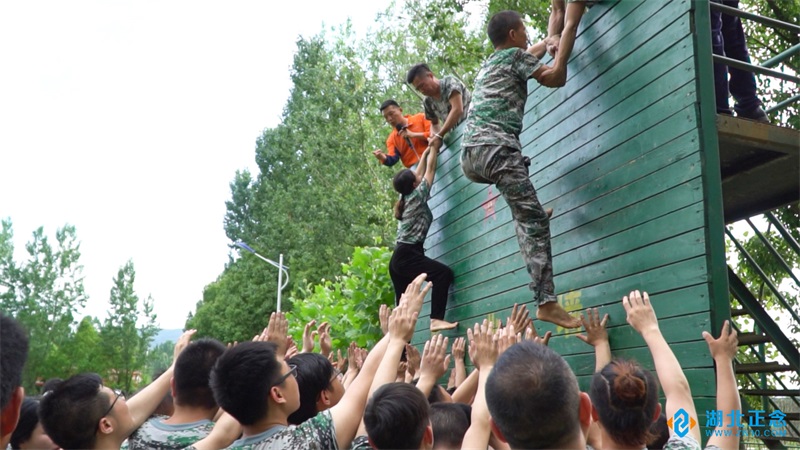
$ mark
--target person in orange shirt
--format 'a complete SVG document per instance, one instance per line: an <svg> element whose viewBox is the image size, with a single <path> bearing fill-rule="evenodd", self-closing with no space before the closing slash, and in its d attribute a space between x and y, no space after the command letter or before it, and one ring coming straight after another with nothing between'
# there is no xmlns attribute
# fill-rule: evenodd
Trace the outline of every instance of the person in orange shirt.
<svg viewBox="0 0 800 450"><path fill-rule="evenodd" d="M425 119L424 113L412 115L403 115L403 110L395 100L390 99L383 102L379 108L387 123L394 128L386 140L387 153L379 149L374 150L373 154L383 165L392 166L400 159L406 168L410 168L416 164L427 147L430 134L431 122Z"/></svg>

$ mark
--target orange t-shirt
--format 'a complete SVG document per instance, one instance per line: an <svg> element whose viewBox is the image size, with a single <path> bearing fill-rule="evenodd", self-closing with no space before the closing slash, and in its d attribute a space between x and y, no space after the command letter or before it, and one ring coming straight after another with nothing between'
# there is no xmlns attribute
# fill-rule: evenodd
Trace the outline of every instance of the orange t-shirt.
<svg viewBox="0 0 800 450"><path fill-rule="evenodd" d="M392 166L397 162L398 154L400 159L405 167L409 168L418 162L425 149L428 147L427 139L430 135L431 122L425 118L424 113L404 116L408 121L408 131L419 132L424 133L424 138L410 138L414 148L410 148L405 138L401 137L396 129L391 132L386 141L388 159L384 164L388 166Z"/></svg>

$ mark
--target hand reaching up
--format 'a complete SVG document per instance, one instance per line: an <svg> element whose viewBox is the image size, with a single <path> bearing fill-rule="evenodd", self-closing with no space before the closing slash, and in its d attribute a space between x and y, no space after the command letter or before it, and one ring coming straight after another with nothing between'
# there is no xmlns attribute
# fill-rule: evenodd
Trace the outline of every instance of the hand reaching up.
<svg viewBox="0 0 800 450"><path fill-rule="evenodd" d="M425 343L422 356L422 361L420 369L420 380L424 377L431 379L435 381L442 377L447 370L450 362L450 357L447 353L448 342L448 338L438 334Z"/></svg>
<svg viewBox="0 0 800 450"><path fill-rule="evenodd" d="M173 356L173 364L177 358L182 351L188 346L192 337L196 332L196 329L189 329L184 332L179 338L176 343L174 347Z"/></svg>
<svg viewBox="0 0 800 450"><path fill-rule="evenodd" d="M508 319L506 324L507 326L510 324L514 325L514 329L521 332L530 326L532 326L532 320L529 312L526 305L519 305L515 303L512 309L512 312Z"/></svg>
<svg viewBox="0 0 800 450"><path fill-rule="evenodd" d="M405 343L409 342L412 338L417 319L418 313L417 311L412 311L406 300L401 300L400 305L393 310L389 322L389 333L390 339L400 339Z"/></svg>
<svg viewBox="0 0 800 450"><path fill-rule="evenodd" d="M332 356L332 345L330 333L330 325L328 322L324 322L318 327L317 331L319 336L320 352L323 356L328 357Z"/></svg>
<svg viewBox="0 0 800 450"><path fill-rule="evenodd" d="M409 344L406 344L406 356L408 364L408 371L412 376L417 374L421 366L421 356L419 350L415 347Z"/></svg>
<svg viewBox="0 0 800 450"><path fill-rule="evenodd" d="M629 296L624 296L622 300L623 306L627 314L627 322L638 332L643 335L654 331L659 332L658 323L647 292L641 293L638 290L630 292Z"/></svg>
<svg viewBox="0 0 800 450"><path fill-rule="evenodd" d="M606 313L601 321L599 317L599 313L597 308L589 308L581 318L581 322L586 332L586 335L580 334L575 336L588 344L596 347L599 344L608 342L608 335L606 327L609 317Z"/></svg>
<svg viewBox="0 0 800 450"><path fill-rule="evenodd" d="M494 332L493 324L485 319L482 324L475 324L473 328L467 330L469 342L470 353L474 365L480 370L484 370L489 367L492 367L496 361L499 354L498 348L497 337Z"/></svg>
<svg viewBox="0 0 800 450"><path fill-rule="evenodd" d="M315 345L315 338L318 333L315 328L316 324L316 320L311 320L305 325L302 338L302 348L301 352L306 353L313 352Z"/></svg>
<svg viewBox="0 0 800 450"><path fill-rule="evenodd" d="M466 341L464 337L459 337L454 340L451 350L452 358L456 361L463 361L465 356Z"/></svg>
<svg viewBox="0 0 800 450"><path fill-rule="evenodd" d="M432 286L432 282L425 282L427 274L423 273L418 276L410 283L401 297L401 301L406 300L411 311L413 312L420 313L425 297Z"/></svg>
<svg viewBox="0 0 800 450"><path fill-rule="evenodd" d="M716 339L709 333L703 330L702 335L709 347L712 358L719 361L723 360L729 363L735 358L738 350L738 341L737 332L733 330L728 320L726 320L723 325L719 338Z"/></svg>
<svg viewBox="0 0 800 450"><path fill-rule="evenodd" d="M389 319L392 309L384 304L380 304L379 315L380 327L384 335L388 334L388 329Z"/></svg>

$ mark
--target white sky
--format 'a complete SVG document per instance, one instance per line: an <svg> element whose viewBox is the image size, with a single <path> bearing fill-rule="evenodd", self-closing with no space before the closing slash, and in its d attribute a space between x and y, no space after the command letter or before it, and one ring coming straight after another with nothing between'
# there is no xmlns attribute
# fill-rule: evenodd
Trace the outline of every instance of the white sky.
<svg viewBox="0 0 800 450"><path fill-rule="evenodd" d="M53 241L56 228L68 223L76 226L81 247L86 289L90 299L85 313L105 318L112 278L127 259L133 259L137 275L135 288L141 299L152 293L161 328L181 328L207 285L222 272L229 250L223 229L224 203L230 197L229 184L238 168L258 172L254 160L255 141L264 128L277 126L290 89L289 71L298 35L311 36L350 17L361 37L375 21L376 14L388 5L388 0L308 1L285 3L273 0L221 1L19 1L0 3L0 217L10 217L14 226L17 262L25 258L24 246L34 229L42 225Z"/></svg>

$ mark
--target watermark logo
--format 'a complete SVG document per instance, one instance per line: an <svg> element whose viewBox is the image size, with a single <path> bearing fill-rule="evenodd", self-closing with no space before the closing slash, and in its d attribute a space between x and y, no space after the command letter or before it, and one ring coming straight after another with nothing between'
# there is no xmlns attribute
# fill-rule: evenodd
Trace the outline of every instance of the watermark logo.
<svg viewBox="0 0 800 450"><path fill-rule="evenodd" d="M668 419L667 423L670 429L678 436L682 438L686 436L697 424L696 420L688 414L688 412L681 408L674 415L674 416Z"/></svg>
<svg viewBox="0 0 800 450"><path fill-rule="evenodd" d="M727 413L720 410L706 410L706 427L711 429L706 430L706 436L723 436L780 437L787 436L786 414L777 409L769 413L765 410L750 410L745 412L741 410L732 410Z"/></svg>

